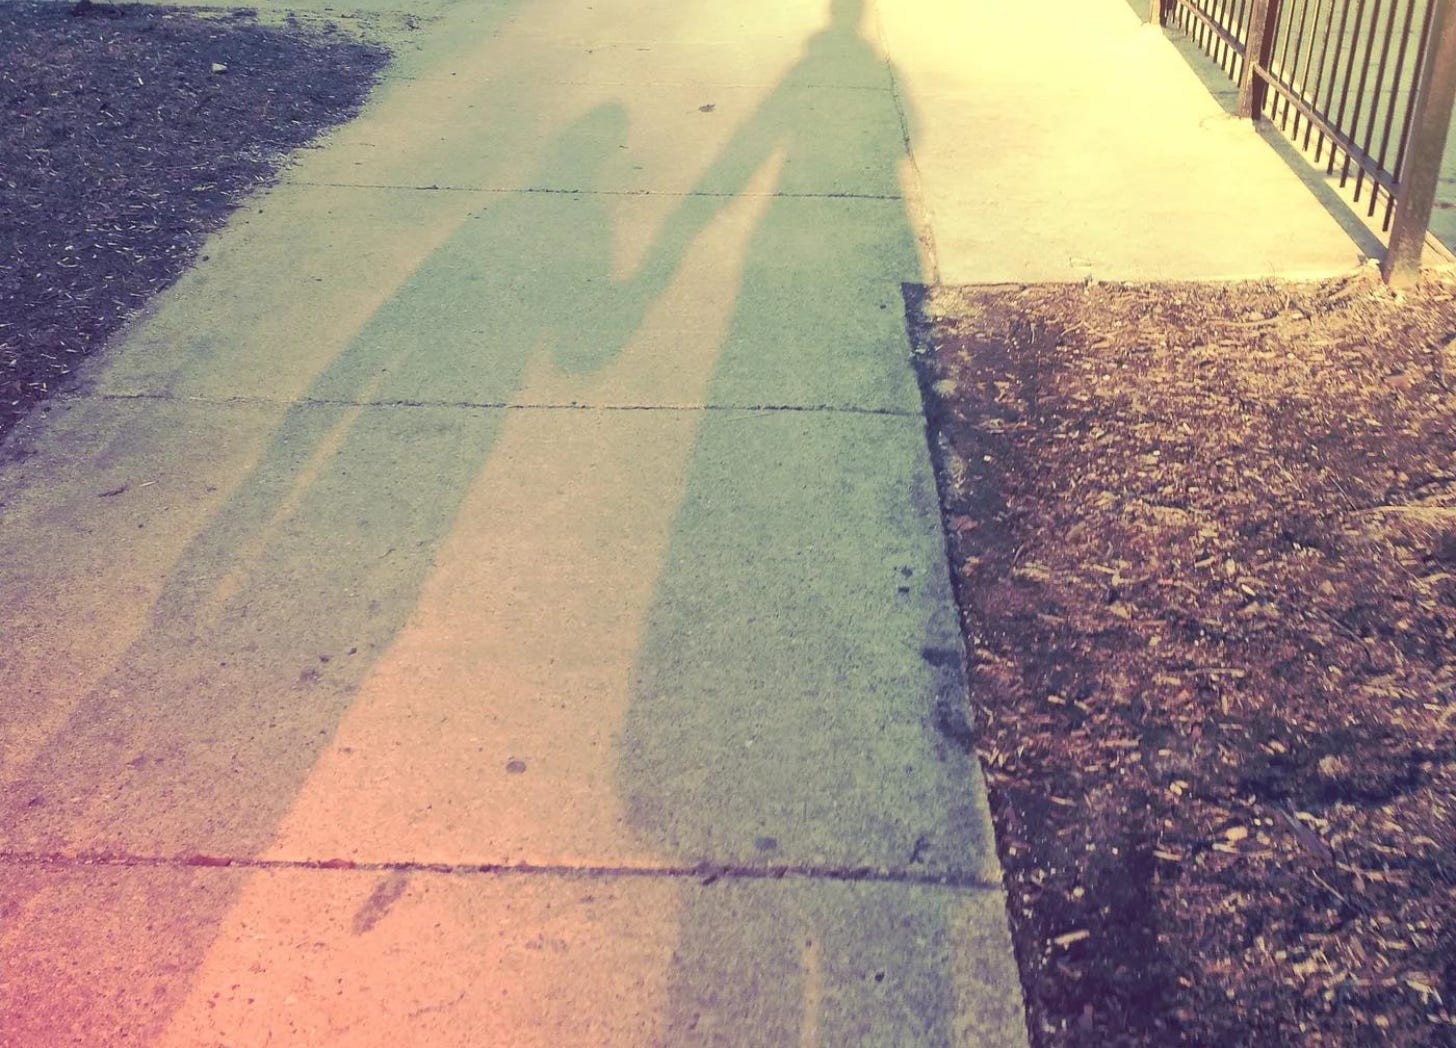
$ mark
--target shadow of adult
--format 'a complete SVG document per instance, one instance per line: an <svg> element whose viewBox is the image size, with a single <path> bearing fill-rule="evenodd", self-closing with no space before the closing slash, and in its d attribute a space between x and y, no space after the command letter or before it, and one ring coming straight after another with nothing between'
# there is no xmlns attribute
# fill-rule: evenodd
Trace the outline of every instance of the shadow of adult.
<svg viewBox="0 0 1456 1048"><path fill-rule="evenodd" d="M296 403L279 408L270 443L227 502L177 561L142 633L26 769L10 774L0 804L5 846L10 852L105 854L143 861L177 857L206 867L263 853L375 663L407 623L463 499L492 451L524 373L544 357L563 370L589 371L606 365L622 347L590 336L600 328L582 303L604 303L612 281L613 228L599 197L500 193L458 227L419 267ZM91 956L51 949L57 927L12 924L1 966L15 976L7 990L8 1044L49 1044L61 1001L68 1031L84 1031L90 1043L144 1042L164 1025L232 900L233 888L162 873L163 886ZM623 107L604 103L559 133L543 154L538 181L591 180L627 139ZM115 959L158 952L167 955L169 971L127 972ZM135 903L98 882L90 904L117 914ZM275 409L254 405L237 409L253 420ZM6 912L24 912L23 900L10 889ZM44 894L61 880L38 878L32 890Z"/></svg>
<svg viewBox="0 0 1456 1048"><path fill-rule="evenodd" d="M901 283L919 278L916 235L900 180L908 161L905 124L887 63L861 34L863 0L833 0L828 25L806 43L802 57L728 143L663 230L642 271L645 287L664 282L687 245L744 192L772 193L749 241L734 317L715 364L678 514L648 617L620 747L618 785L634 830L665 862L704 870L680 892L680 935L670 979L667 1044L950 1044L973 1036L953 968L985 897L940 889L939 880L974 884L993 863L973 767L962 747L937 728L963 698L959 648L904 326Z"/></svg>
<svg viewBox="0 0 1456 1048"><path fill-rule="evenodd" d="M772 196L757 224L746 256L732 333L719 352L709 391L714 403L849 407L918 410L918 397L905 378L900 281L920 279L919 251L903 188L909 115L896 104L893 70L859 30L866 17L864 0L832 0L828 25L805 43L801 57L741 126L663 227L637 278L638 293L648 298L668 282L689 245L730 203L748 193ZM774 352L760 352L762 342L775 342Z"/></svg>

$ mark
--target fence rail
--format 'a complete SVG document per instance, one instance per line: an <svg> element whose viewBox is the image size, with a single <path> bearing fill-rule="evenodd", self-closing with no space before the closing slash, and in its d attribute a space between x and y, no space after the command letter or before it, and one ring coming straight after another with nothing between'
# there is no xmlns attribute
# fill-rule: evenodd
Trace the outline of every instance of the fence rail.
<svg viewBox="0 0 1456 1048"><path fill-rule="evenodd" d="M1180 29L1239 86L1238 115L1271 121L1343 188L1352 189L1353 201L1391 237L1384 269L1388 281L1407 284L1416 278L1456 88L1456 0L1152 0L1152 15L1165 27Z"/></svg>

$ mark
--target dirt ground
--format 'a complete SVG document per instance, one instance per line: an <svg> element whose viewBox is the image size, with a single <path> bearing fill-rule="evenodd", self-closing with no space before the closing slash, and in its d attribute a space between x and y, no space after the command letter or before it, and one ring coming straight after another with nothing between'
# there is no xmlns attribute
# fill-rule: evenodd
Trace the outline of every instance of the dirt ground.
<svg viewBox="0 0 1456 1048"><path fill-rule="evenodd" d="M910 307L970 661L973 715L989 780L1034 1040L1042 1046L1456 1045L1456 344L1456 285L1433 283L1398 299L1371 277L1320 284L1007 287L911 293Z"/></svg>
<svg viewBox="0 0 1456 1048"><path fill-rule="evenodd" d="M172 283L196 257L206 234L219 226L247 192L274 176L287 154L358 110L387 56L381 48L351 39L330 26L265 27L249 11L199 14L154 7L83 3L0 3L0 224L0 436L36 402L71 385L79 362L97 349L158 291Z"/></svg>

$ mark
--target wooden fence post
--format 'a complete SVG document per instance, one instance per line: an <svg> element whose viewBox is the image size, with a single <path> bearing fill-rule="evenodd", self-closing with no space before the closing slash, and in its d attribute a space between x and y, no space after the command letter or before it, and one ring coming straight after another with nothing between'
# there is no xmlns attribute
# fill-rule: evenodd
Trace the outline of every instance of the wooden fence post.
<svg viewBox="0 0 1456 1048"><path fill-rule="evenodd" d="M1238 92L1236 113L1238 117L1257 120L1262 113L1267 92L1267 82L1255 72L1256 65L1267 69L1273 54L1281 0L1254 0L1250 10L1243 65Z"/></svg>
<svg viewBox="0 0 1456 1048"><path fill-rule="evenodd" d="M1402 171L1398 173L1399 191L1388 248L1382 263L1382 273L1389 286L1400 288L1414 284L1419 276L1421 257L1438 187L1441 166L1456 95L1456 0L1434 0L1434 17L1410 129L1409 146Z"/></svg>

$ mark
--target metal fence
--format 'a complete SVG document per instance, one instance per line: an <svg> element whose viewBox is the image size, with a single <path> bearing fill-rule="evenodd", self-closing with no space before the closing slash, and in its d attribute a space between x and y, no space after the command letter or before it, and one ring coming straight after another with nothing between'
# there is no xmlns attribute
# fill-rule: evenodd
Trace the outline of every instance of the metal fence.
<svg viewBox="0 0 1456 1048"><path fill-rule="evenodd" d="M1181 29L1214 60L1234 82L1238 83L1242 75L1247 36L1248 0L1221 3L1216 0L1179 0L1162 4L1160 14L1164 25Z"/></svg>
<svg viewBox="0 0 1456 1048"><path fill-rule="evenodd" d="M1408 283L1408 265L1417 265L1432 205L1423 188L1428 180L1433 198L1456 82L1456 0L1153 0L1152 13L1164 26L1183 30L1239 87L1238 109L1240 116L1269 119L1343 187L1351 188L1354 201L1391 236L1386 278ZM1414 264L1406 259L1412 238L1416 244Z"/></svg>

